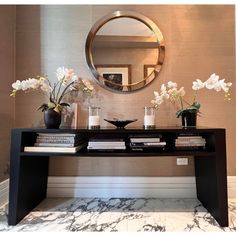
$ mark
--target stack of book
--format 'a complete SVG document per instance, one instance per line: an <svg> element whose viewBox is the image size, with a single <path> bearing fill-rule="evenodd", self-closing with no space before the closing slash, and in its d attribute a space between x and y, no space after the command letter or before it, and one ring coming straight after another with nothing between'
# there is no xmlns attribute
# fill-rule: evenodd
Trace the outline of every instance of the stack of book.
<svg viewBox="0 0 236 236"><path fill-rule="evenodd" d="M89 150L104 151L110 151L121 150L125 150L126 148L125 141L122 139L107 139L93 138L95 139L90 139L88 143L87 149Z"/></svg>
<svg viewBox="0 0 236 236"><path fill-rule="evenodd" d="M166 146L166 142L161 140L161 136L159 135L155 136L151 136L153 137L147 136L140 136L142 137L136 136L136 137L134 136L130 137L130 149L133 151L153 150L157 150L156 149L160 150L164 150L165 146Z"/></svg>
<svg viewBox="0 0 236 236"><path fill-rule="evenodd" d="M193 136L185 135L180 135L175 141L175 145L176 149L204 149L206 144L206 139L201 136L191 135Z"/></svg>
<svg viewBox="0 0 236 236"><path fill-rule="evenodd" d="M75 153L86 145L83 138L78 134L70 133L39 133L38 132L36 141L34 145L35 146L26 146L24 149L25 152L46 152L67 153Z"/></svg>

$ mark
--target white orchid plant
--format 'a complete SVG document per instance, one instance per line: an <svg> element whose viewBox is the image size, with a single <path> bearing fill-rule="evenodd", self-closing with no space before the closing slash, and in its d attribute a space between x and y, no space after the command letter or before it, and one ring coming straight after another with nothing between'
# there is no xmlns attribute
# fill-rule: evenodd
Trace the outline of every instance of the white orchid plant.
<svg viewBox="0 0 236 236"><path fill-rule="evenodd" d="M192 103L189 103L183 99L186 93L184 87L181 87L179 90L177 83L170 81L166 84L168 85L163 84L161 85L160 92L154 91L154 95L155 99L150 102L158 109L159 107L164 101L169 99L171 102L176 104L180 108L179 109L176 113L177 118L181 116L183 112L199 112L199 110L201 106L199 102L197 100L197 94L198 90L205 88L210 90L214 90L218 92L220 91L224 91L226 100L231 100L230 94L229 90L233 83L229 82L225 83L225 79L220 79L219 75L217 75L214 73L204 82L202 82L199 78L195 81L193 81L192 88L195 92L194 96L193 101ZM186 108L183 104L187 104Z"/></svg>
<svg viewBox="0 0 236 236"><path fill-rule="evenodd" d="M69 69L64 67L59 67L56 71L57 82L53 83L49 80L47 76L38 76L35 78L30 78L22 81L18 80L12 84L13 91L10 96L15 97L17 92L21 90L25 92L34 91L38 90L44 94L49 98L49 102L41 105L39 109L43 111L51 109L59 113L61 112L63 107L70 105L62 100L65 96L74 92L81 92L90 96L93 94L94 89L89 81L78 77L75 73L73 69Z"/></svg>

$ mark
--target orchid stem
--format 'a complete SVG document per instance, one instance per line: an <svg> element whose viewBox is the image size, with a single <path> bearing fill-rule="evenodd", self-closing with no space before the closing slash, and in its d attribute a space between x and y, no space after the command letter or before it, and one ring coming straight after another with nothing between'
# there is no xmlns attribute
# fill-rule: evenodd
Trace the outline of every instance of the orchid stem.
<svg viewBox="0 0 236 236"><path fill-rule="evenodd" d="M183 111L183 101L181 96L180 99L181 108Z"/></svg>
<svg viewBox="0 0 236 236"><path fill-rule="evenodd" d="M65 94L67 90L74 82L73 80L72 82L67 85L59 98L57 102L59 105L61 101Z"/></svg>

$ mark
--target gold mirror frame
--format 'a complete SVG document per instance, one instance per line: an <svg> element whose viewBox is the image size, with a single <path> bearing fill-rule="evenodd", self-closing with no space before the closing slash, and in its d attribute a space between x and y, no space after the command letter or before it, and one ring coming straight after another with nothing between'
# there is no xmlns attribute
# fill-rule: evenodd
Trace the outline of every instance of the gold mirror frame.
<svg viewBox="0 0 236 236"><path fill-rule="evenodd" d="M95 77L97 82L104 88L114 92L118 92L125 93L135 91L140 89L144 87L154 80L158 75L162 67L165 55L165 51L164 40L163 36L161 32L154 22L145 16L139 13L131 11L117 11L105 16L96 22L88 34L86 41L86 47L85 49L86 53L86 57L87 63L91 71ZM92 45L97 32L100 28L108 22L117 18L121 18L122 17L126 17L135 19L143 23L154 33L159 44L158 51L158 58L157 63L154 67L154 69L152 73L142 80L138 82L120 86L125 89L123 90L111 88L107 86L110 82L101 76L98 72L93 62L92 49ZM154 72L154 77L153 75Z"/></svg>

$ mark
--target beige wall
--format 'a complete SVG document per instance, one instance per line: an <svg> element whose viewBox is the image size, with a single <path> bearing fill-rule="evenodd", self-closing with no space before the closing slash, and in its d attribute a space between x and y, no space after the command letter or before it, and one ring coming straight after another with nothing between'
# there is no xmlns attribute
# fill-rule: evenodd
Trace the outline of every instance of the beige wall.
<svg viewBox="0 0 236 236"><path fill-rule="evenodd" d="M41 70L41 43L40 20L40 10L39 6L16 6L16 71L15 80L23 80L40 74ZM17 118L15 122L15 126L19 127L40 126L41 124L36 117L41 117L42 113L36 109L41 105L43 98L42 94L35 94L19 92L16 96L15 101L16 104L15 109L17 116Z"/></svg>
<svg viewBox="0 0 236 236"><path fill-rule="evenodd" d="M0 6L0 66L1 74L0 79L1 83L0 88L0 99L1 103L0 116L0 174L0 182L8 178L8 165L10 154L10 130L13 125L14 111L14 101L9 95L11 91L10 85L14 80L15 66L14 53L15 45L15 6Z"/></svg>
<svg viewBox="0 0 236 236"><path fill-rule="evenodd" d="M166 55L163 68L157 79L146 88L130 94L119 94L108 91L95 84L97 95L92 102L102 108L102 118L110 118L114 117L125 118L138 118L133 126L140 127L143 123L143 107L149 105L153 95L153 91L158 89L162 83L172 80L186 87L187 92L187 98L192 98L191 87L192 81L198 78L204 80L208 78L211 73L215 72L233 82L232 93L232 101L228 103L224 101L223 95L210 91L201 91L198 96L202 106L202 115L198 120L198 126L223 127L227 129L228 175L236 175L236 162L234 156L236 152L236 146L233 142L236 138L236 125L235 121L236 103L234 95L236 91L235 78L235 23L234 6L225 5L153 5L91 6L49 6L43 5L41 9L40 27L33 27L38 24L38 20L33 14L29 14L26 18L23 10L19 18L23 17L21 32L22 39L18 43L18 48L21 48L21 44L26 48L19 50L16 56L26 67L17 67L17 74L28 77L41 66L41 71L47 73L50 78L54 78L54 72L57 67L62 65L75 68L83 78L94 79L86 64L84 47L87 35L93 24L101 17L116 10L131 10L139 12L152 19L158 25L164 36L166 47ZM193 160L190 158L190 165L186 167L176 166L176 161L174 157L120 158L90 158L86 157L81 159L71 158L52 158L50 162L50 175L107 175L182 176L194 174ZM42 101L42 97L36 96L24 97L26 95L17 97L17 104L22 104L17 109L17 121L16 126L30 127L42 123L42 114L34 110ZM173 126L180 125L180 121L175 118L175 109L169 104L164 104L157 113L156 126ZM87 123L87 101L81 101L78 116L78 124L84 127ZM26 66L27 62L32 55L32 59L28 62L34 70L28 70ZM40 43L40 49L36 47L36 53L33 49L36 43ZM30 118L25 117L25 113L30 113ZM109 126L103 120L102 126ZM41 41L37 42L40 37Z"/></svg>

